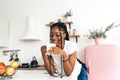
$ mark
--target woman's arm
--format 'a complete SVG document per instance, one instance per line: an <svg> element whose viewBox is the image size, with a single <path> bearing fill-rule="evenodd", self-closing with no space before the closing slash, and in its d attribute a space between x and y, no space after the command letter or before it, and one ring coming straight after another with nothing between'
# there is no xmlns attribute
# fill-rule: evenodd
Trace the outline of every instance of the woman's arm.
<svg viewBox="0 0 120 80"><path fill-rule="evenodd" d="M76 55L77 51L73 52L71 55L67 56L66 52L61 49L58 47L52 47L49 51L50 53L58 55L62 55L63 57L63 65L65 73L67 76L70 76L74 68L76 59Z"/></svg>
<svg viewBox="0 0 120 80"><path fill-rule="evenodd" d="M64 53L63 58L63 63L65 74L68 76L70 76L74 68L76 59L76 51L74 52L70 55L68 57L64 51L63 55Z"/></svg>
<svg viewBox="0 0 120 80"><path fill-rule="evenodd" d="M47 50L46 52L46 46L42 46L41 49L41 51L43 59L45 66L45 67L49 74L53 76L55 71L54 61L53 60L52 56L50 56L46 55Z"/></svg>

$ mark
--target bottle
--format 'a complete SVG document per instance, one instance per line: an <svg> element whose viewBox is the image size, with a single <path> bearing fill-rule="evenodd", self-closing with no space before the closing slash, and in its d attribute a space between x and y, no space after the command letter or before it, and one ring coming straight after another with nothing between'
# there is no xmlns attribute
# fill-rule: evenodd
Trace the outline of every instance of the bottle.
<svg viewBox="0 0 120 80"><path fill-rule="evenodd" d="M76 29L73 29L73 35L77 35L77 33Z"/></svg>
<svg viewBox="0 0 120 80"><path fill-rule="evenodd" d="M34 67L36 67L38 66L38 62L35 56L32 57L31 65L32 69Z"/></svg>
<svg viewBox="0 0 120 80"><path fill-rule="evenodd" d="M71 32L71 30L68 31L70 37L72 35Z"/></svg>

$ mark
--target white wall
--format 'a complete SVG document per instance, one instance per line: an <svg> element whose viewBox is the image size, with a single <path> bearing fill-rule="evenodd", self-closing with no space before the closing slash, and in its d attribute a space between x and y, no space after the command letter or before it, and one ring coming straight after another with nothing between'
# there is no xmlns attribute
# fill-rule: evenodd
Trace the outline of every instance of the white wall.
<svg viewBox="0 0 120 80"><path fill-rule="evenodd" d="M119 0L0 0L0 16L4 16L9 18L10 20L9 45L9 47L7 48L0 48L0 61L3 61L7 63L9 59L9 53L8 56L3 56L2 51L8 49L20 49L19 55L21 62L30 62L32 58L32 56L36 56L40 64L44 63L42 61L41 54L39 50L40 46L42 45L44 41L48 41L49 39L49 27L44 26L51 21L57 21L57 19L61 19L63 14L67 11L71 9L72 9L73 13L73 19L74 25L73 23L72 28L77 28L78 34L80 34L79 42L77 43L78 47L78 57L82 59L83 61L84 57L83 59L84 48L89 45L94 45L94 41L88 39L84 36L82 35L86 35L88 34L88 30L90 29L103 27L112 23L112 22L119 23L120 23L120 13L119 9L120 5L119 6L120 2ZM22 35L26 32L27 27L26 20L27 16L35 16L37 19L37 27L41 37L40 36L41 41L21 41L19 40ZM109 32L108 36L108 40L109 39L113 41L115 40L115 44L119 44L117 45L120 46L120 27ZM117 35L115 34L116 30L118 32ZM75 42L75 39L71 39L71 40Z"/></svg>

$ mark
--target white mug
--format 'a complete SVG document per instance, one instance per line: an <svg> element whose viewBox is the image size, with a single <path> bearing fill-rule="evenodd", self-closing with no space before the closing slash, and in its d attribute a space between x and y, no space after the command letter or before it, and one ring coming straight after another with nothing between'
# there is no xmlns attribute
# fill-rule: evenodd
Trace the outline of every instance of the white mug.
<svg viewBox="0 0 120 80"><path fill-rule="evenodd" d="M49 43L48 45L47 43L47 53L45 54L50 55L50 53L48 53L48 51L51 47L55 47L57 45L53 43Z"/></svg>

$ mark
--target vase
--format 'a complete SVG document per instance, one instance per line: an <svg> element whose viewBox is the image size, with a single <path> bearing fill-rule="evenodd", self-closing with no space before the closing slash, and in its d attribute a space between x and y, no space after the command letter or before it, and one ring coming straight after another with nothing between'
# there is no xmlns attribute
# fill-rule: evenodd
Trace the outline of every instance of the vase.
<svg viewBox="0 0 120 80"><path fill-rule="evenodd" d="M68 22L71 22L72 21L72 17L70 16L66 18L67 23Z"/></svg>
<svg viewBox="0 0 120 80"><path fill-rule="evenodd" d="M98 45L103 44L103 40L105 39L101 38L97 37L99 38L95 38L94 40L96 45Z"/></svg>

